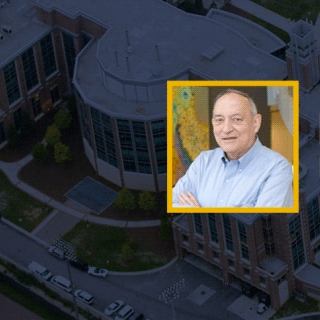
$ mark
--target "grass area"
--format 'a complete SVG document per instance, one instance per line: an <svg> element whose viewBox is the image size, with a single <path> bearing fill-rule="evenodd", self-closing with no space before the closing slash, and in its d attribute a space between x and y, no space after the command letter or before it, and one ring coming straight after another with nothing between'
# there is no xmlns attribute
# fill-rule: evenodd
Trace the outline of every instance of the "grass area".
<svg viewBox="0 0 320 320"><path fill-rule="evenodd" d="M290 298L276 313L271 319L276 319L284 317L286 317L299 314L309 313L319 311L319 302L316 300L311 298L307 298L306 302L301 302L294 298Z"/></svg>
<svg viewBox="0 0 320 320"><path fill-rule="evenodd" d="M40 316L44 319L51 320L57 320L61 319L61 316L56 315L52 313L52 310L48 309L45 305L26 294L17 289L12 287L9 283L4 282L0 282L0 292L7 297Z"/></svg>
<svg viewBox="0 0 320 320"><path fill-rule="evenodd" d="M4 174L0 171L0 209L2 215L13 223L17 225L30 232L51 212L52 208L42 203L23 192L16 187L11 184Z"/></svg>
<svg viewBox="0 0 320 320"><path fill-rule="evenodd" d="M265 21L254 16L250 19L254 22L260 25L274 34L284 41L285 43L289 43L290 39L290 37L288 33L281 29L280 29L273 25Z"/></svg>
<svg viewBox="0 0 320 320"><path fill-rule="evenodd" d="M252 0L262 6L282 16L292 20L297 20L301 19L305 20L307 18L315 23L316 20L319 13L320 7L320 2L317 0L267 0L269 1L263 0Z"/></svg>
<svg viewBox="0 0 320 320"><path fill-rule="evenodd" d="M63 238L76 246L78 257L88 262L89 265L97 266L105 268L115 271L139 271L152 269L163 265L169 261L160 258L131 239L124 228L118 228L89 224L88 226L86 222L82 221L77 224L71 231L66 234Z"/></svg>

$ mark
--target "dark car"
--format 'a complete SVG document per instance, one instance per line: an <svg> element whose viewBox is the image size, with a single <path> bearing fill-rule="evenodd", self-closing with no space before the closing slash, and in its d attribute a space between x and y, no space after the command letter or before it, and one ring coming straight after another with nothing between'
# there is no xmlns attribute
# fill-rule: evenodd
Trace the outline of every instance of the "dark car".
<svg viewBox="0 0 320 320"><path fill-rule="evenodd" d="M71 265L76 268L82 271L86 271L87 273L88 269L88 263L80 259L76 258L77 259L71 260L69 261L70 265Z"/></svg>
<svg viewBox="0 0 320 320"><path fill-rule="evenodd" d="M257 291L257 289L249 284L248 283L244 283L242 286L242 293L247 296L249 297L253 297Z"/></svg>
<svg viewBox="0 0 320 320"><path fill-rule="evenodd" d="M136 312L135 313L131 315L128 319L129 320L142 320L144 319L144 315Z"/></svg>

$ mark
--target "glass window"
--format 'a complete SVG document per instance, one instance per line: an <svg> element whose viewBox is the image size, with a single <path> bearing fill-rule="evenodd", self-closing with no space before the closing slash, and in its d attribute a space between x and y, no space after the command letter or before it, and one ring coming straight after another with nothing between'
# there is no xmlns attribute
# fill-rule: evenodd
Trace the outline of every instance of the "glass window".
<svg viewBox="0 0 320 320"><path fill-rule="evenodd" d="M319 204L318 197L317 197L312 200L312 201L308 203L307 208L308 215L309 229L310 240L312 240L320 235L320 223Z"/></svg>
<svg viewBox="0 0 320 320"><path fill-rule="evenodd" d="M239 236L241 251L241 256L246 259L249 260L249 252L247 243L246 226L242 223L238 221L238 226Z"/></svg>
<svg viewBox="0 0 320 320"><path fill-rule="evenodd" d="M3 122L0 122L0 144L1 144L6 141L5 130L4 132Z"/></svg>
<svg viewBox="0 0 320 320"><path fill-rule="evenodd" d="M215 214L211 213L209 213L208 216L209 228L211 240L216 243L218 243L218 237L216 223Z"/></svg>
<svg viewBox="0 0 320 320"><path fill-rule="evenodd" d="M90 128L88 114L88 108L83 103L79 103L80 117L81 122L83 131L84 138L85 138L91 147L92 149L92 144L90 132Z"/></svg>
<svg viewBox="0 0 320 320"><path fill-rule="evenodd" d="M231 225L229 216L226 214L221 215L223 216L224 231L225 235L226 248L231 251L233 252L234 250L232 234L231 229Z"/></svg>
<svg viewBox="0 0 320 320"><path fill-rule="evenodd" d="M63 32L62 35L63 35L63 39L65 54L67 65L68 72L70 79L72 79L74 70L75 60L76 55L75 50L73 38L73 36Z"/></svg>
<svg viewBox="0 0 320 320"><path fill-rule="evenodd" d="M40 42L41 51L44 68L45 76L47 77L57 70L56 62L53 45L51 34L48 34L48 35L41 39Z"/></svg>
<svg viewBox="0 0 320 320"><path fill-rule="evenodd" d="M198 242L197 243L197 247L199 251L204 251L204 245L202 243Z"/></svg>
<svg viewBox="0 0 320 320"><path fill-rule="evenodd" d="M42 109L40 100L39 95L34 95L36 96L32 97L31 102L33 108L33 112L35 119L38 116L42 113Z"/></svg>
<svg viewBox="0 0 320 320"><path fill-rule="evenodd" d="M300 215L299 215L289 222L289 231L291 242L292 259L293 259L294 270L298 269L301 266L305 263L304 248L303 244L302 231L300 217Z"/></svg>
<svg viewBox="0 0 320 320"><path fill-rule="evenodd" d="M157 164L158 169L158 173L164 173L166 172L167 164L167 157L166 153L167 153L166 131L165 124L164 120L160 120L151 123L153 137L153 141L154 145Z"/></svg>
<svg viewBox="0 0 320 320"><path fill-rule="evenodd" d="M195 232L199 234L203 235L203 231L201 219L201 215L196 213L193 214L195 226Z"/></svg>
<svg viewBox="0 0 320 320"><path fill-rule="evenodd" d="M33 48L31 47L22 54L22 61L25 78L27 88L28 92L30 90L38 84L38 78L36 64L35 62Z"/></svg>
<svg viewBox="0 0 320 320"><path fill-rule="evenodd" d="M16 70L15 63L13 60L12 62L6 65L3 69L5 83L8 100L9 105L10 105L20 98L20 92L17 74Z"/></svg>
<svg viewBox="0 0 320 320"><path fill-rule="evenodd" d="M51 87L50 94L52 102L53 105L60 100L60 95L58 86L54 86L52 89Z"/></svg>
<svg viewBox="0 0 320 320"><path fill-rule="evenodd" d="M14 121L16 130L20 130L22 125L22 111L20 107L19 109L15 110L13 114L14 118Z"/></svg>
<svg viewBox="0 0 320 320"><path fill-rule="evenodd" d="M212 249L212 254L214 259L219 259L219 253L217 251L213 250Z"/></svg>
<svg viewBox="0 0 320 320"><path fill-rule="evenodd" d="M262 217L263 231L264 239L266 254L270 256L273 256L275 253L272 225L270 216L266 218Z"/></svg>

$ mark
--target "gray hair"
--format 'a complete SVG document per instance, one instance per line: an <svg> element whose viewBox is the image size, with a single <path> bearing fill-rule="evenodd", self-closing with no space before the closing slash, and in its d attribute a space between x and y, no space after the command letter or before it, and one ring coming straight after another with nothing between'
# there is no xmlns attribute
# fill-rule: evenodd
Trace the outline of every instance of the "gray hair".
<svg viewBox="0 0 320 320"><path fill-rule="evenodd" d="M216 97L213 104L213 111L217 101L223 96L230 93L235 93L244 97L248 99L252 116L254 116L258 113L256 105L253 100L247 93L234 89L229 88L219 93Z"/></svg>

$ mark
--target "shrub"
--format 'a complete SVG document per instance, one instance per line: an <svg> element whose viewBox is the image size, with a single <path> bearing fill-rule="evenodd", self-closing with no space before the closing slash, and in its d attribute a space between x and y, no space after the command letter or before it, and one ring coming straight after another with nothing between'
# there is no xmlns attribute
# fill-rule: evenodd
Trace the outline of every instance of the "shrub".
<svg viewBox="0 0 320 320"><path fill-rule="evenodd" d="M129 189L123 188L119 193L119 195L115 202L115 205L125 210L132 210L136 208L135 198L133 194Z"/></svg>
<svg viewBox="0 0 320 320"><path fill-rule="evenodd" d="M61 133L59 129L54 126L48 126L47 129L45 137L46 142L50 145L53 146L58 142L61 136Z"/></svg>
<svg viewBox="0 0 320 320"><path fill-rule="evenodd" d="M37 161L42 162L46 161L45 160L48 156L48 151L45 145L41 143L37 143L33 148L32 152L33 158Z"/></svg>
<svg viewBox="0 0 320 320"><path fill-rule="evenodd" d="M16 147L20 144L20 136L16 129L12 124L9 128L8 133L8 143L9 147L13 148Z"/></svg>
<svg viewBox="0 0 320 320"><path fill-rule="evenodd" d="M71 115L69 111L65 109L61 109L57 111L54 116L54 123L55 127L59 129L59 130L63 130L69 127L72 119Z"/></svg>
<svg viewBox="0 0 320 320"><path fill-rule="evenodd" d="M70 147L60 142L57 142L54 146L54 157L56 162L59 163L68 162L72 160L72 156L71 152Z"/></svg>
<svg viewBox="0 0 320 320"><path fill-rule="evenodd" d="M139 206L141 209L148 210L153 210L155 207L156 202L156 198L154 194L152 192L148 191L141 191L139 195Z"/></svg>

